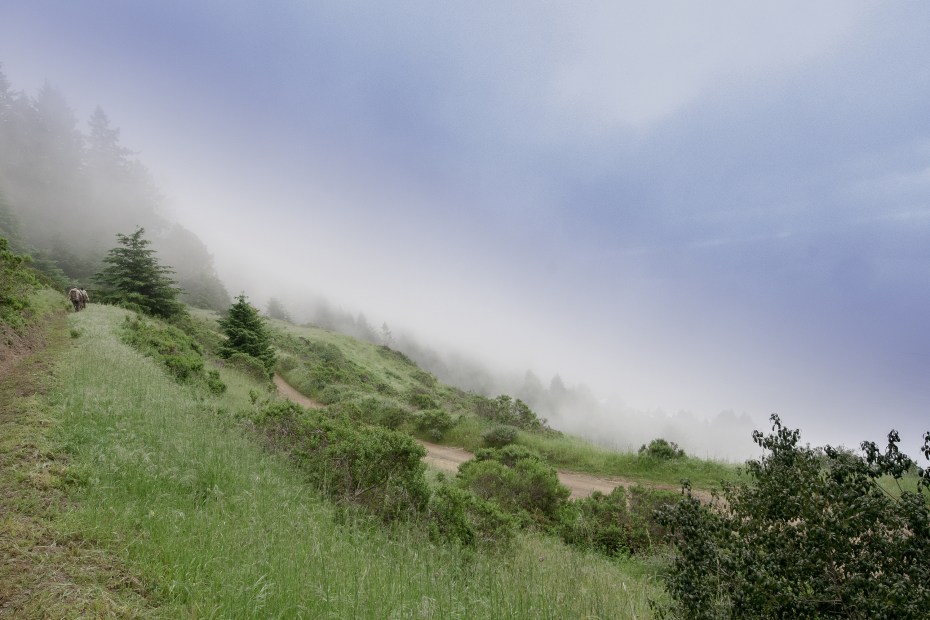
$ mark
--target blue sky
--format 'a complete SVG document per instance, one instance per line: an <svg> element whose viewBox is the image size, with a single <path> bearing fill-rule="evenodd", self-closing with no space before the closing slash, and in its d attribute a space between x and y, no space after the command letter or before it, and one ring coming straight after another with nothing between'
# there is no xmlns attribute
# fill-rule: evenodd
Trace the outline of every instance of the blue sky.
<svg viewBox="0 0 930 620"><path fill-rule="evenodd" d="M58 2L35 0L0 5L0 61L13 86L33 92L47 79L62 89L82 119L99 103L165 188L171 213L209 243L228 288L263 302L270 294L297 301L304 290L322 292L346 308L506 367L555 374L636 408L712 416L725 409L748 413L762 424L773 410L811 442L856 444L898 427L912 450L930 424L930 49L926 32L930 7L919 3L557 2Z"/></svg>

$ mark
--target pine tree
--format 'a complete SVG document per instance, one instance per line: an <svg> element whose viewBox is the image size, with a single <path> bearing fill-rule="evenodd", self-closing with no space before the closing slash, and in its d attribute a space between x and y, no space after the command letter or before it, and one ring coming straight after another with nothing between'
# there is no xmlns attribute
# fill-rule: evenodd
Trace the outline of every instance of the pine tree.
<svg viewBox="0 0 930 620"><path fill-rule="evenodd" d="M176 300L182 291L175 287L176 282L169 277L174 272L171 268L160 265L155 256L155 251L149 248L150 241L143 238L144 228L140 227L131 235L117 234L119 246L110 250L103 260L107 265L95 276L95 280L101 288L101 296L104 301L138 309L150 315L168 318L174 317L184 313L184 307Z"/></svg>
<svg viewBox="0 0 930 620"><path fill-rule="evenodd" d="M257 309L249 304L245 295L241 293L229 310L226 317L218 321L227 338L221 347L219 353L222 357L228 358L237 353L243 353L257 359L270 374L276 361L276 356L265 321L260 315Z"/></svg>

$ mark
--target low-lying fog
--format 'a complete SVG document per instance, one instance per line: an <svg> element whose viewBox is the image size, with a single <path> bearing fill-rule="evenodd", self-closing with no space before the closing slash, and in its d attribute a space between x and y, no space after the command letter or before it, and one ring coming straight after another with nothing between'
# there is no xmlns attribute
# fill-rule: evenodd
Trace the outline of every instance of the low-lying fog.
<svg viewBox="0 0 930 620"><path fill-rule="evenodd" d="M204 241L230 294L245 293L260 308L276 297L297 321L320 320L323 297L331 315L363 316L376 331L387 323L396 341L462 385L526 397L555 425L611 445L631 448L661 435L702 456L740 458L756 453L749 434L775 411L808 442L854 445L899 429L911 454L930 425L930 134L927 20L930 6L790 1L763 7L732 2L602 3L579 6L523 2L463 4L346 2L283 3L64 3L36 0L0 9L0 64L13 88L34 92L47 80L61 90L82 123L99 104L164 192L161 209Z"/></svg>

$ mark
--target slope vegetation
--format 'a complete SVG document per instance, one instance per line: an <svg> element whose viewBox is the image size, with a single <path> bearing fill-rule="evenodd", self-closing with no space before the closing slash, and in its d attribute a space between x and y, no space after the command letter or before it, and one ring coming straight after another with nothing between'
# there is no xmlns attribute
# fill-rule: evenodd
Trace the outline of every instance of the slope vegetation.
<svg viewBox="0 0 930 620"><path fill-rule="evenodd" d="M228 390L215 394L198 383L179 383L156 362L124 344L120 335L128 313L115 308L91 305L86 311L68 316L72 344L60 353L28 415L44 421L29 428L27 442L45 445L43 460L57 465L45 467L36 502L48 501L51 509L35 517L48 532L45 540L68 541L102 559L84 591L99 593L80 600L63 601L55 614L49 605L31 606L24 589L5 593L1 604L16 617L244 617L387 618L638 617L648 614L647 598L662 595L649 563L640 560L612 561L572 550L553 540L533 534L520 534L512 554L478 553L462 547L433 542L423 531L399 521L387 529L369 516L325 501L291 462L265 450L245 424L256 399L270 398L262 385L229 365L217 369ZM16 504L11 514L23 513L25 507Z"/></svg>

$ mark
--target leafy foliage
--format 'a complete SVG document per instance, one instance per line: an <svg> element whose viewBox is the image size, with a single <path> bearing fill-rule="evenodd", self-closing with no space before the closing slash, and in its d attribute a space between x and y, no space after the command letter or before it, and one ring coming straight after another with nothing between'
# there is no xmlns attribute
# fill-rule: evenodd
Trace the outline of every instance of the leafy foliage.
<svg viewBox="0 0 930 620"><path fill-rule="evenodd" d="M652 439L648 445L642 445L638 451L639 455L662 460L670 460L682 458L686 456L685 451L674 442L670 442L662 438Z"/></svg>
<svg viewBox="0 0 930 620"><path fill-rule="evenodd" d="M379 427L356 424L346 418L333 418L320 411L306 410L290 402L279 402L265 406L254 419L258 427L281 448L288 452L312 483L326 495L336 500L360 506L388 521L423 513L429 498L429 490L425 480L424 449L407 435Z"/></svg>
<svg viewBox="0 0 930 620"><path fill-rule="evenodd" d="M202 347L186 333L173 325L167 325L145 320L140 314L133 317L126 317L122 327L122 340L163 365L175 379L183 383L200 382L213 394L225 393L227 386L220 378L218 372L213 370L206 371Z"/></svg>
<svg viewBox="0 0 930 620"><path fill-rule="evenodd" d="M571 501L563 509L558 530L563 541L570 545L612 556L645 552L666 541L666 530L656 521L656 512L658 508L674 504L678 498L677 493L634 486L628 489L618 485L609 495L596 491L588 497Z"/></svg>
<svg viewBox="0 0 930 620"><path fill-rule="evenodd" d="M690 497L662 513L661 520L671 529L679 554L666 582L675 605L662 611L689 618L926 618L930 605L930 517L927 488L930 475L898 450L899 436L892 430L885 453L869 442L862 443L865 457L828 447L822 451L799 445L800 431L784 428L777 416L772 415L772 434L753 433L754 441L768 452L758 461L748 461L745 479L724 486L725 507L711 508ZM877 482L883 475L897 481L906 475L919 477L917 491L904 491L897 495L888 494ZM924 456L930 459L930 433L925 434Z"/></svg>
<svg viewBox="0 0 930 620"><path fill-rule="evenodd" d="M444 434L456 424L458 420L454 418L447 412L440 408L436 408L419 412L417 416L417 428L428 433L431 439L437 440L441 439Z"/></svg>
<svg viewBox="0 0 930 620"><path fill-rule="evenodd" d="M228 339L220 346L219 355L226 358L231 358L237 353L249 356L260 362L268 377L270 377L276 360L276 356L271 337L264 320L255 308L249 304L245 295L241 295L236 298L236 303L231 306L226 316L218 322Z"/></svg>
<svg viewBox="0 0 930 620"><path fill-rule="evenodd" d="M30 261L29 257L12 253L9 249L8 240L0 236L0 321L4 322L15 327L21 325L23 321L23 315L29 306L29 294L39 285L39 281L28 267Z"/></svg>
<svg viewBox="0 0 930 620"><path fill-rule="evenodd" d="M145 230L140 227L131 235L117 234L118 246L110 250L103 260L106 266L94 277L100 287L103 300L154 316L168 318L183 315L186 311L177 299L181 292L170 277L173 272L171 268L160 265L153 249L149 248L150 242L143 237Z"/></svg>
<svg viewBox="0 0 930 620"><path fill-rule="evenodd" d="M482 434L482 440L485 446L492 448L500 448L513 443L516 439L518 434L518 429L511 425L503 424L499 424L486 429Z"/></svg>
<svg viewBox="0 0 930 620"><path fill-rule="evenodd" d="M545 421L539 419L529 406L520 399L514 399L506 395L501 395L495 399L479 398L476 407L478 415L494 422L511 425L524 430L535 431L546 429Z"/></svg>
<svg viewBox="0 0 930 620"><path fill-rule="evenodd" d="M543 461L539 455L521 446L511 445L500 449L481 449L476 452L475 458L460 465L457 477L458 485L471 491L480 498L494 502L507 512L519 516L524 522L548 526L557 522L561 508L571 492L559 482L555 469Z"/></svg>
<svg viewBox="0 0 930 620"><path fill-rule="evenodd" d="M476 547L488 550L504 550L509 549L516 533L516 523L513 517L504 512L494 503L477 497L467 490L448 484L440 484L431 495L428 507L428 524L431 537L438 540L451 541L466 547Z"/></svg>

